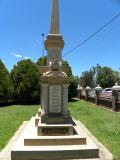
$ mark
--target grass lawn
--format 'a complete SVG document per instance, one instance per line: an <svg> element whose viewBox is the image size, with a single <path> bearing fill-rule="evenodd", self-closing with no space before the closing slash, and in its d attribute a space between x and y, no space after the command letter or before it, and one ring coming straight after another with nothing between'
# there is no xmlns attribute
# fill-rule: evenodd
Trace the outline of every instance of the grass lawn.
<svg viewBox="0 0 120 160"><path fill-rule="evenodd" d="M22 123L22 122L30 119L37 111L39 106L33 106L35 105L29 106L31 105L27 106L13 105L15 106L12 106L0 108L0 150L3 149L15 132L19 127Z"/></svg>
<svg viewBox="0 0 120 160"><path fill-rule="evenodd" d="M99 107L91 103L83 101L79 101L75 102L71 102L69 105L72 116L76 119L81 121L91 132L92 134L96 136L98 140L102 142L114 156L114 159L116 160L120 160L120 113L112 112L108 110L101 107Z"/></svg>
<svg viewBox="0 0 120 160"><path fill-rule="evenodd" d="M108 110L90 103L83 101L78 101L74 102L70 102L69 105L70 110L72 115L75 119L79 120L84 123L87 128L100 140L112 153L114 155L114 159L116 160L120 160L120 113L112 112ZM16 105L12 106L0 108L0 150L3 149L15 132L19 127L22 123L24 121L28 120L34 115L35 115L39 107L39 106L34 105L24 106L23 106Z"/></svg>

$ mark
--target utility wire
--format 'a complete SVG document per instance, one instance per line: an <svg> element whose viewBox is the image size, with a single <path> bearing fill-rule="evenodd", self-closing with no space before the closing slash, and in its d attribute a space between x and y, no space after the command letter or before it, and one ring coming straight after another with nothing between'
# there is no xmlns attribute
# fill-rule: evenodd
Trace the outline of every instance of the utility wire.
<svg viewBox="0 0 120 160"><path fill-rule="evenodd" d="M72 52L81 46L86 42L92 38L97 34L107 27L109 25L114 21L120 16L120 12L115 16L108 22L100 28L94 33L90 36L84 40L79 44L77 45L65 54L62 56L64 57Z"/></svg>

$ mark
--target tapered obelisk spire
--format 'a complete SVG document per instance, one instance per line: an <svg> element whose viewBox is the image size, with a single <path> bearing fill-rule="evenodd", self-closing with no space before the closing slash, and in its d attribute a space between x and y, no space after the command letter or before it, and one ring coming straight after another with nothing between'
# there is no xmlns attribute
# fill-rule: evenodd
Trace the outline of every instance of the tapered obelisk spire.
<svg viewBox="0 0 120 160"><path fill-rule="evenodd" d="M52 4L51 16L50 31L47 37L46 36L45 47L48 53L47 59L47 63L49 66L49 63L54 63L54 62L56 59L59 64L62 60L61 52L64 46L64 42L63 38L60 34L59 29L59 9L58 0L51 0Z"/></svg>
<svg viewBox="0 0 120 160"><path fill-rule="evenodd" d="M52 0L52 6L51 19L50 30L50 34L59 34L59 13L58 0Z"/></svg>

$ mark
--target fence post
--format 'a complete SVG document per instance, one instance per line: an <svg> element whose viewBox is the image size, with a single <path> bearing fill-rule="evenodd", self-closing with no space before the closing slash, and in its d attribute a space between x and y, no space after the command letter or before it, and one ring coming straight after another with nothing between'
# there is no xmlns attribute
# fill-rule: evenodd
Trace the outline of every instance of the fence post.
<svg viewBox="0 0 120 160"><path fill-rule="evenodd" d="M80 98L80 94L79 85L78 83L77 90L77 98L79 99Z"/></svg>
<svg viewBox="0 0 120 160"><path fill-rule="evenodd" d="M81 93L83 89L83 87L81 87L78 83L77 92L77 98L81 99Z"/></svg>
<svg viewBox="0 0 120 160"><path fill-rule="evenodd" d="M85 100L88 101L89 93L89 92L91 89L88 85L85 89L86 95L85 96Z"/></svg>
<svg viewBox="0 0 120 160"><path fill-rule="evenodd" d="M95 104L98 105L99 105L99 95L102 90L102 89L103 88L98 85L95 89Z"/></svg>
<svg viewBox="0 0 120 160"><path fill-rule="evenodd" d="M118 92L120 92L120 87L116 82L115 86L112 87L112 108L114 111L118 111L119 110L118 105Z"/></svg>

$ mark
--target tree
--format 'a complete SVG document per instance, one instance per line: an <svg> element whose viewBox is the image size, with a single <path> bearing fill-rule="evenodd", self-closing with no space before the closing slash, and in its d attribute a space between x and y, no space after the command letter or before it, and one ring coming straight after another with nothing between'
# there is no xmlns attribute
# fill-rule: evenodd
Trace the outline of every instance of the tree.
<svg viewBox="0 0 120 160"><path fill-rule="evenodd" d="M0 101L4 101L8 100L11 96L12 92L12 82L10 78L9 73L4 64L0 59Z"/></svg>
<svg viewBox="0 0 120 160"><path fill-rule="evenodd" d="M70 83L68 93L68 97L69 99L77 96L77 79L73 76L71 76L70 79Z"/></svg>
<svg viewBox="0 0 120 160"><path fill-rule="evenodd" d="M119 84L120 86L120 72L116 71L114 71L115 78L115 82Z"/></svg>
<svg viewBox="0 0 120 160"><path fill-rule="evenodd" d="M96 83L101 85L101 87L106 88L107 87L111 87L115 84L116 80L115 72L110 68L108 67L101 67L101 69L99 69L99 70L96 77Z"/></svg>
<svg viewBox="0 0 120 160"><path fill-rule="evenodd" d="M85 88L86 87L88 86L92 88L95 86L94 75L93 71L91 70L89 71L85 71L83 72L81 77L80 78L80 85Z"/></svg>
<svg viewBox="0 0 120 160"><path fill-rule="evenodd" d="M34 63L29 59L25 60L22 60L17 63L12 70L10 75L13 82L14 90L14 98L19 101L22 102L30 102L39 101L40 97L40 74L37 65Z"/></svg>
<svg viewBox="0 0 120 160"><path fill-rule="evenodd" d="M46 66L47 64L47 56L43 56L45 57L41 57L37 60L36 64L39 66Z"/></svg>

